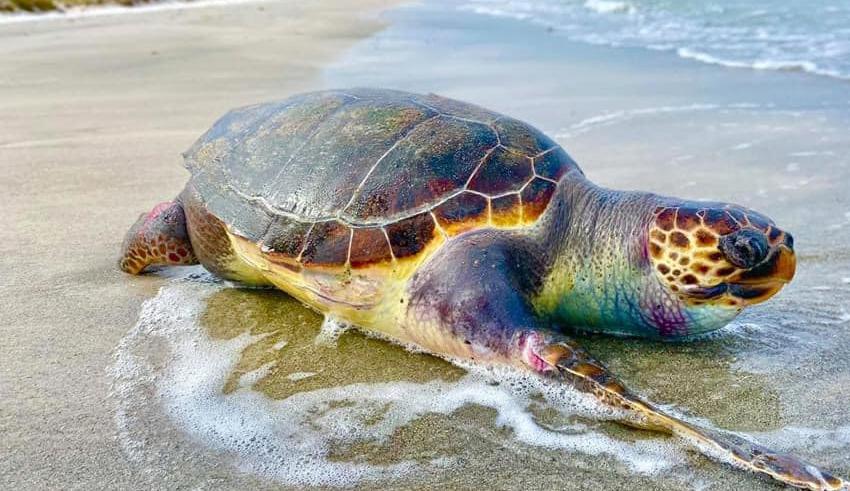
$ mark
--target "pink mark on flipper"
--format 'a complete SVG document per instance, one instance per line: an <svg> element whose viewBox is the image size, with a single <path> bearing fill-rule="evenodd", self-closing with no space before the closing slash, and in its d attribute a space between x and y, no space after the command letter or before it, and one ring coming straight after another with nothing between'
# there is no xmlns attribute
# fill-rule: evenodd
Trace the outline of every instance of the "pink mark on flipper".
<svg viewBox="0 0 850 491"><path fill-rule="evenodd" d="M556 369L537 354L547 343L542 334L532 331L521 332L518 343L520 349L522 358L532 369L538 372L547 372Z"/></svg>
<svg viewBox="0 0 850 491"><path fill-rule="evenodd" d="M153 207L151 211L149 211L147 217L148 220L156 218L160 214L167 209L174 205L174 201L168 201L166 202L162 202Z"/></svg>
<svg viewBox="0 0 850 491"><path fill-rule="evenodd" d="M139 235L143 235L149 228L151 224L158 216L168 209L174 205L173 201L159 203L153 207L151 211L147 213L141 227L139 227L138 231ZM162 241L165 237L160 236Z"/></svg>

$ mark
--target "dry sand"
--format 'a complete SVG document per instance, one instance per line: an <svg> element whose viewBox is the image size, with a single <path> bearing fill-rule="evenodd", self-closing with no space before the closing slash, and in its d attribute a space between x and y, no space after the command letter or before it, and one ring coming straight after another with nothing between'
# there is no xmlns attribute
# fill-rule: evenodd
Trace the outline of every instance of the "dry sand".
<svg viewBox="0 0 850 491"><path fill-rule="evenodd" d="M0 198L4 218L0 230L0 343L0 488L140 488L140 471L127 463L115 439L108 367L114 346L134 323L142 300L154 294L164 280L145 276L131 281L114 267L124 231L139 213L177 194L187 178L179 156L221 113L234 106L283 97L291 93L316 88L319 69L349 45L383 27L372 14L390 2L386 0L332 0L312 3L292 1L9 24L0 25ZM234 486L239 478L223 473L206 481L206 486ZM174 487L193 483L175 480Z"/></svg>

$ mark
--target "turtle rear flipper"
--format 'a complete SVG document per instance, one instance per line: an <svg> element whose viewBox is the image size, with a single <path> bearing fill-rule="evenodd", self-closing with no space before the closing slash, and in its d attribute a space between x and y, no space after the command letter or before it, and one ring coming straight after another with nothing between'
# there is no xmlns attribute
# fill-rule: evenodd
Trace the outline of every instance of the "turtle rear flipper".
<svg viewBox="0 0 850 491"><path fill-rule="evenodd" d="M186 227L186 219L182 204L178 201L158 203L150 212L142 214L128 231L123 244L119 267L125 272L131 274L140 274L150 265L186 265L197 264L197 260L190 242Z"/></svg>
<svg viewBox="0 0 850 491"><path fill-rule="evenodd" d="M525 335L528 339L523 342L526 361L532 368L545 376L567 382L583 391L591 393L601 402L613 408L624 412L625 418L621 423L650 430L659 431L679 436L694 446L704 455L756 473L769 476L790 486L820 491L850 489L850 484L792 455L776 452L733 434L702 428L671 415L626 389L604 366L570 340L556 335L549 336L537 331Z"/></svg>

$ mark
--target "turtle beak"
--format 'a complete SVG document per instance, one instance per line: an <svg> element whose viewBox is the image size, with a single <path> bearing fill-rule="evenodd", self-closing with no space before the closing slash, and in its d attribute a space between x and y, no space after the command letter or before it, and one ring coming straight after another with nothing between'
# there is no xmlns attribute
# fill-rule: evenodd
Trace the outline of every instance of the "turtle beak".
<svg viewBox="0 0 850 491"><path fill-rule="evenodd" d="M785 241L773 247L763 261L754 267L735 275L727 280L728 293L741 299L748 305L760 303L770 298L780 291L782 287L793 279L796 269L796 258L793 248L793 242L789 234Z"/></svg>

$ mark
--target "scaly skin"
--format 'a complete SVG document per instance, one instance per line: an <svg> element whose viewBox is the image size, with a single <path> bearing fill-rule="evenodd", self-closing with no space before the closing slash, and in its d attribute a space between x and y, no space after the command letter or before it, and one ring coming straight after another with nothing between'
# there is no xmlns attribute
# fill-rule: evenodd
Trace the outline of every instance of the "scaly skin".
<svg viewBox="0 0 850 491"><path fill-rule="evenodd" d="M774 281L764 278L771 287L769 294L747 299L734 297L726 290L720 298L695 298L686 292L689 286L714 287L725 281L737 279L747 268L731 267L719 251L715 234L710 244L700 244L695 241L682 245L658 243L655 237L663 233L664 238L679 231L665 232L658 227L658 210L679 210L685 223L685 210L698 222L705 210L732 210L753 215L761 224L762 217L747 210L729 205L682 201L646 193L614 191L598 187L577 175L562 191L560 213L555 217L547 217L549 222L542 232L540 240L554 246L550 268L544 276L543 287L532 295L536 313L573 329L652 338L679 339L695 336L723 327L736 317L745 306L770 298L794 273L793 254L789 247L784 257L791 256ZM777 231L770 246L779 250L789 237L774 226ZM710 223L688 233L714 234ZM688 269L695 266L708 269L703 274ZM698 284L688 285L681 283L683 278L691 280L691 276ZM713 254L721 257L712 259L705 257ZM676 227L674 218L669 230ZM677 259L672 265L670 255Z"/></svg>
<svg viewBox="0 0 850 491"><path fill-rule="evenodd" d="M140 215L136 222L127 233L122 248L122 255L119 261L119 268L130 274L139 274L146 268L153 265L190 265L198 263L186 230L186 221L184 209L180 202L162 202L156 206L148 213Z"/></svg>
<svg viewBox="0 0 850 491"><path fill-rule="evenodd" d="M258 284L273 284L318 311L342 318L370 332L404 344L412 344L439 356L474 360L480 363L513 366L573 386L596 397L600 403L618 410L624 424L678 435L701 452L796 487L815 490L845 490L848 483L790 455L774 452L736 436L702 428L674 417L624 387L605 367L563 334L565 328L678 340L723 326L747 305L766 300L794 275L794 262L791 237L760 215L732 205L688 202L642 193L625 193L598 188L577 172L562 180L544 216L532 227L505 230L482 228L452 237L440 233L418 255L357 270L350 267L300 267L280 260L260 245L244 238L206 210L202 201L189 187L182 197L187 219L183 232L153 213L130 231L125 249L125 261L147 237L172 229L179 240L187 232L194 254L207 268L226 278ZM138 274L145 265L124 270ZM138 234L139 228L157 233ZM168 209L183 206L177 200Z"/></svg>

